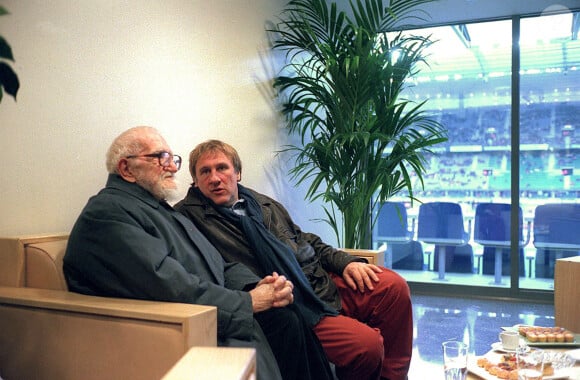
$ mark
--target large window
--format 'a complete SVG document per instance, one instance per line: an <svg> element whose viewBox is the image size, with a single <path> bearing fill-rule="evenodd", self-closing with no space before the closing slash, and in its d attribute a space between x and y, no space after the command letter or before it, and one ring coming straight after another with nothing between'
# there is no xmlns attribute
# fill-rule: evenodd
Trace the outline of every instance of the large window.
<svg viewBox="0 0 580 380"><path fill-rule="evenodd" d="M430 35L434 43L428 59L429 67L422 67L405 96L418 101L428 99L427 110L448 129L449 141L430 156L424 191L416 193L422 203L409 204L403 197L391 200L404 202L411 242L395 238L384 221L377 224L374 237L375 246L388 244L387 263L404 275L409 282L467 285L498 289L528 289L552 291L555 259L580 253L580 234L561 233L580 229L580 173L579 138L574 131L580 128L580 43L577 38L578 17L566 14L438 27L407 31L413 34ZM559 204L557 211L544 205Z"/></svg>
<svg viewBox="0 0 580 380"><path fill-rule="evenodd" d="M553 287L554 265L556 259L580 254L580 205L578 200L580 193L580 139L575 134L575 129L580 129L580 42L578 38L578 15L566 14L522 19L520 38L521 63L520 88L520 201L526 218L532 222L533 243L526 248L526 256L530 261L529 275L537 281L522 283L523 287L541 287L544 282Z"/></svg>

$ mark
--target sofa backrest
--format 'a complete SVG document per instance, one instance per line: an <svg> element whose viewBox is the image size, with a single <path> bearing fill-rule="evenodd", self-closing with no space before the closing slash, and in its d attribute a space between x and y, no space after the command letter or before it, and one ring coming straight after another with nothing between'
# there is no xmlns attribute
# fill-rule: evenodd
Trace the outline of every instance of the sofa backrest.
<svg viewBox="0 0 580 380"><path fill-rule="evenodd" d="M0 238L0 286L26 287L59 290L68 290L62 267L62 262L66 249L68 238L67 233L29 237L14 237Z"/></svg>

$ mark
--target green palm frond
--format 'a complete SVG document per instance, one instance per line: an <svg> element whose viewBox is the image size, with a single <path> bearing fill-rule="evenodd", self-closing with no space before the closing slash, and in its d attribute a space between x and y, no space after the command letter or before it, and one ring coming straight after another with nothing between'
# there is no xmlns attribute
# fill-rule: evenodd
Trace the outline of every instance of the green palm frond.
<svg viewBox="0 0 580 380"><path fill-rule="evenodd" d="M15 99L20 86L19 80L17 75L7 61L14 61L12 50L7 41L0 35L0 101L1 103L4 91ZM6 9L0 6L0 16L9 14Z"/></svg>
<svg viewBox="0 0 580 380"><path fill-rule="evenodd" d="M295 165L289 172L297 184L309 182L306 199L321 199L331 205L325 208L326 219L337 235L340 244L345 247L368 248L370 241L370 232L374 221L372 208L405 189L413 198L413 186L416 182L422 185L426 166L425 154L429 152L431 147L446 140L444 127L422 110L425 103L415 103L400 96L409 84L409 78L417 74L418 63L426 63L425 51L433 42L427 38L387 32L412 20L427 16L418 6L434 0L351 0L349 12L339 9L336 3L323 0L291 0L275 25L268 29L272 43L271 48L284 53L287 60L279 75L274 78L273 86L287 124L288 132L300 136L300 144L284 147L294 155ZM342 216L343 226L338 225L337 211Z"/></svg>

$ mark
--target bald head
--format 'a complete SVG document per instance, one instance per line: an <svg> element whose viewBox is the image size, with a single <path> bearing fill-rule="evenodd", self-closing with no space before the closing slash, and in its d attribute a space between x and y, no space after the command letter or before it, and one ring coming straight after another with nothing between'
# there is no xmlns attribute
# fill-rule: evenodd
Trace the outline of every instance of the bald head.
<svg viewBox="0 0 580 380"><path fill-rule="evenodd" d="M106 155L106 161L107 171L112 174L119 174L118 168L118 164L121 159L128 156L141 154L143 152L147 149L151 139L163 139L158 130L152 127L146 126L139 126L137 127L131 128L120 134L111 144Z"/></svg>
<svg viewBox="0 0 580 380"><path fill-rule="evenodd" d="M113 142L108 150L106 159L107 169L110 174L117 174L125 181L136 184L148 191L156 198L160 200L173 199L177 194L177 187L174 174L180 169L181 158L173 153L165 140L156 128L141 126L129 129L118 136Z"/></svg>

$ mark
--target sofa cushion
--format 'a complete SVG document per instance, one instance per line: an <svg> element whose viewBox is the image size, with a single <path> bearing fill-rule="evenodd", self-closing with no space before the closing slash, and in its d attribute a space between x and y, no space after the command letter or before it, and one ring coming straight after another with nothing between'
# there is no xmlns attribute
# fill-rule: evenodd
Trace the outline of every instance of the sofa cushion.
<svg viewBox="0 0 580 380"><path fill-rule="evenodd" d="M0 286L25 287L31 287L63 290L67 289L66 283L62 269L62 261L68 239L68 234L64 233L50 234L12 237L0 237Z"/></svg>
<svg viewBox="0 0 580 380"><path fill-rule="evenodd" d="M67 284L63 272L63 258L66 250L67 240L51 241L25 245L25 287L60 290L68 290Z"/></svg>

